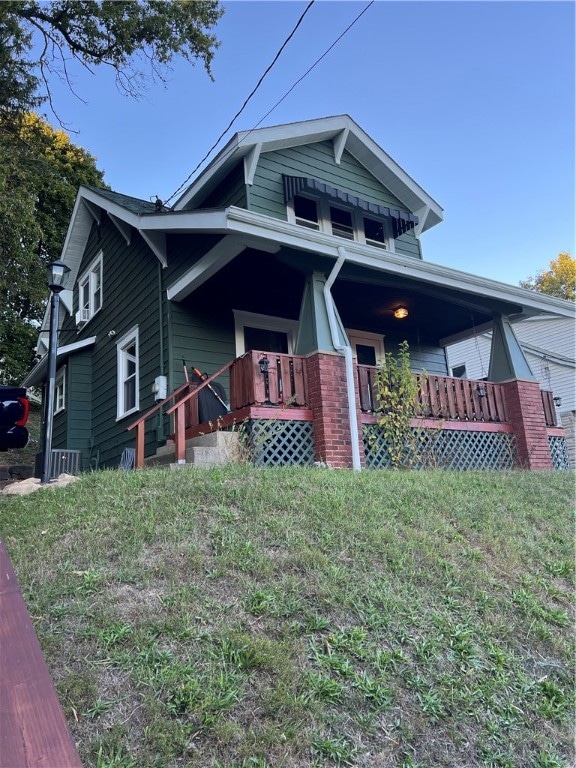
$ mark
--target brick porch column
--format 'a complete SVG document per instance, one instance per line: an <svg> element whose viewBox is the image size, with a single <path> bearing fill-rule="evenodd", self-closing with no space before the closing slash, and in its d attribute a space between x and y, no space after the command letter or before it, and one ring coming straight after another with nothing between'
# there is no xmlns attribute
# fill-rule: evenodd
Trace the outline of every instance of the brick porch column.
<svg viewBox="0 0 576 768"><path fill-rule="evenodd" d="M337 354L314 352L306 358L308 393L308 401L313 414L313 420L315 444L315 459L336 468L352 467L352 453L348 409L345 362L343 357ZM364 464L364 449L360 442L360 453L362 464ZM356 390L356 408L359 415L359 398ZM359 433L355 438L361 441L361 428L359 418Z"/></svg>
<svg viewBox="0 0 576 768"><path fill-rule="evenodd" d="M508 419L513 426L516 439L518 466L523 469L536 470L551 470L552 468L545 417L539 383L532 380L515 379L502 383Z"/></svg>

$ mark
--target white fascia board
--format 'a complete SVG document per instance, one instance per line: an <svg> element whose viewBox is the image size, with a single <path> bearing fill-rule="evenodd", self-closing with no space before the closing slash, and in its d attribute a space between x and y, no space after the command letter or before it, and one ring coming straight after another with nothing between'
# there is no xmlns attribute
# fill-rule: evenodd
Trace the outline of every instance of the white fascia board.
<svg viewBox="0 0 576 768"><path fill-rule="evenodd" d="M202 210L182 211L170 213L152 214L146 214L139 217L137 228L141 231L151 232L182 233L190 232L225 233L227 226L227 218L226 209L216 209L212 210Z"/></svg>
<svg viewBox="0 0 576 768"><path fill-rule="evenodd" d="M520 305L535 314L544 313L576 318L576 307L573 303L475 275L388 251L382 251L382 255L374 255L374 248L345 240L345 248L348 262L369 268L480 296L493 298L506 303ZM338 248L344 244L341 238L303 228L293 224L231 206L228 210L229 230L263 237L268 240L292 247L338 258Z"/></svg>
<svg viewBox="0 0 576 768"><path fill-rule="evenodd" d="M22 387L36 386L44 380L48 363L48 356L47 351L41 359L27 375L22 382ZM94 336L57 348L57 362L62 359L79 350L87 347L92 346L96 343L97 337Z"/></svg>

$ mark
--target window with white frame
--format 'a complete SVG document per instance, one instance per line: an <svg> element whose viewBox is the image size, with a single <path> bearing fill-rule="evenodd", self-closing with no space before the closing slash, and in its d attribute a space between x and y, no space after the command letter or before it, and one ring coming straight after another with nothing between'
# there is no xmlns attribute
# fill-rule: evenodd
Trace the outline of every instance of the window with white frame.
<svg viewBox="0 0 576 768"><path fill-rule="evenodd" d="M324 232L346 239L389 250L394 252L394 240L391 234L389 222L382 218L364 216L360 210L343 206L331 205L328 200L297 194L287 204L288 220L298 225Z"/></svg>
<svg viewBox="0 0 576 768"><path fill-rule="evenodd" d="M263 351L293 354L297 331L298 323L289 319L238 310L234 310L236 347L236 355L239 356L252 349Z"/></svg>
<svg viewBox="0 0 576 768"><path fill-rule="evenodd" d="M138 340L138 328L135 327L121 338L117 343L117 418L119 419L138 410L139 406L139 363Z"/></svg>
<svg viewBox="0 0 576 768"><path fill-rule="evenodd" d="M103 279L103 255L101 252L98 257L92 263L89 268L80 278L78 282L78 286L79 310L77 314L77 323L86 323L99 311L102 306L103 300L103 293L102 289Z"/></svg>
<svg viewBox="0 0 576 768"><path fill-rule="evenodd" d="M64 410L66 406L66 367L64 367L56 374L55 385L54 414L56 414Z"/></svg>

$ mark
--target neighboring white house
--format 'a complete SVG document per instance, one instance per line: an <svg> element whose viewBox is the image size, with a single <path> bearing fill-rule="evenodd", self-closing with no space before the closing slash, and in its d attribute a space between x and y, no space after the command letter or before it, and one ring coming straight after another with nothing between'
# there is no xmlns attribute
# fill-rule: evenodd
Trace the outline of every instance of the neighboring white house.
<svg viewBox="0 0 576 768"><path fill-rule="evenodd" d="M554 396L561 398L557 410L559 421L566 430L567 445L572 467L576 467L576 444L575 425L576 403L576 323L573 318L545 315L540 315L514 324L513 329L535 378L539 381L542 389L552 391ZM448 368L452 376L470 379L482 379L488 377L491 343L491 333L487 332L446 347Z"/></svg>

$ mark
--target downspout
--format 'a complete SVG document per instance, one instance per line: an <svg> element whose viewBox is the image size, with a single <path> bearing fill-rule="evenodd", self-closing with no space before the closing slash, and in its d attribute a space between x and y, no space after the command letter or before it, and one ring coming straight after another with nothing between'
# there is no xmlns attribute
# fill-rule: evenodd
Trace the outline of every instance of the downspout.
<svg viewBox="0 0 576 768"><path fill-rule="evenodd" d="M331 288L346 259L346 251L344 247L338 247L339 256L323 288L326 307L333 347L344 356L345 361L349 424L351 437L352 459L352 466L355 471L361 471L361 465L358 436L358 424L357 420L352 351L351 346L340 344L333 298L331 292Z"/></svg>
<svg viewBox="0 0 576 768"><path fill-rule="evenodd" d="M158 319L159 341L159 374L164 376L164 343L163 320L163 306L162 265L158 261L158 293L157 297L158 305ZM164 442L164 427L162 409L159 409L157 417L157 442Z"/></svg>

